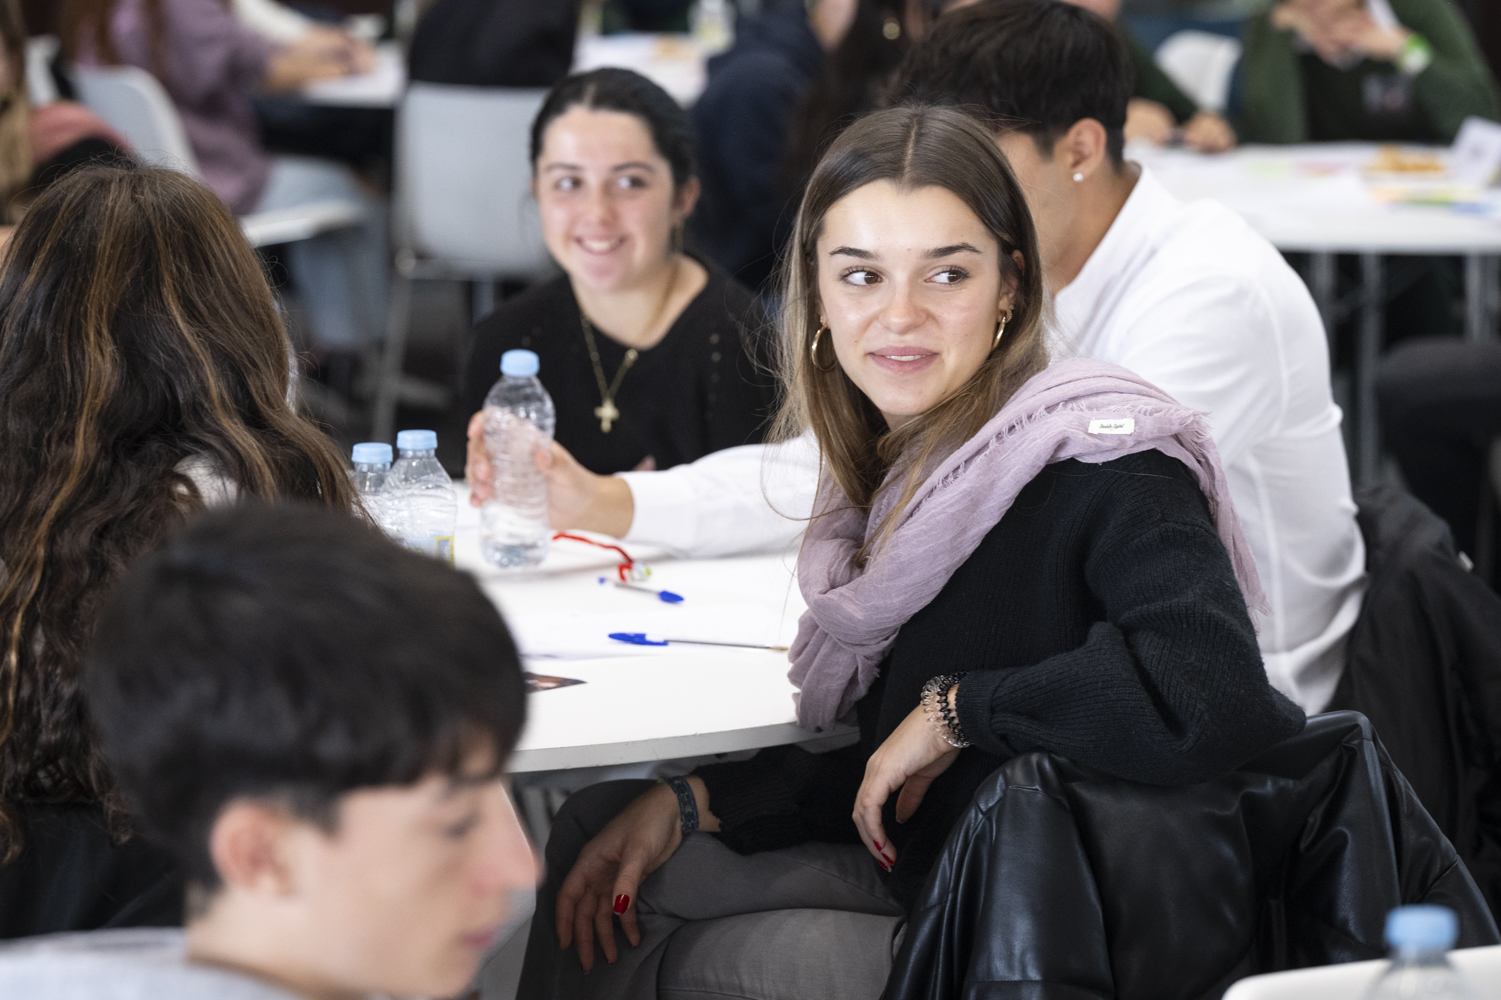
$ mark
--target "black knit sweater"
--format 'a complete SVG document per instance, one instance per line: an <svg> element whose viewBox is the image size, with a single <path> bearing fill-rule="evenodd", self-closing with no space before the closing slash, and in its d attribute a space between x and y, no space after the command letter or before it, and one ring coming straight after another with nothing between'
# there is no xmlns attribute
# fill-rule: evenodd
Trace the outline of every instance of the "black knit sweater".
<svg viewBox="0 0 1501 1000"><path fill-rule="evenodd" d="M904 901L911 900L980 782L1011 755L1043 749L1126 779L1155 784L1187 784L1218 776L1301 729L1304 714L1268 684L1245 603L1194 476L1178 461L1151 450L1098 465L1067 461L1050 465L1022 490L1014 505L938 595L903 626L876 683L857 705L861 741L846 750L816 756L789 746L763 751L749 761L700 768L725 843L744 854L813 840L859 842L850 815L867 758L918 704L923 683L940 673L965 672L957 700L961 725L973 743L931 787L917 813L904 824L895 823L893 795L882 821L898 852L891 888Z"/></svg>

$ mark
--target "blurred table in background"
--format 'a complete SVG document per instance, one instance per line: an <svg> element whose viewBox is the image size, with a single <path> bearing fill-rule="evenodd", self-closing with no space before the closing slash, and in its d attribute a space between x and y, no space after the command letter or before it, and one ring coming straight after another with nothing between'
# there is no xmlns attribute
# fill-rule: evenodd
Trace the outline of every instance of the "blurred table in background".
<svg viewBox="0 0 1501 1000"><path fill-rule="evenodd" d="M374 72L314 82L303 88L299 95L306 103L328 106L368 108L394 108L398 104L407 84L407 70L405 54L399 43L387 41L376 46L376 64Z"/></svg>
<svg viewBox="0 0 1501 1000"><path fill-rule="evenodd" d="M575 53L573 72L582 72L604 67L619 67L633 70L654 81L682 105L689 106L701 95L707 83L706 53L694 36L685 34L622 33L610 35L581 34Z"/></svg>
<svg viewBox="0 0 1501 1000"><path fill-rule="evenodd" d="M1447 150L1424 147L1393 147L1362 143L1282 146L1244 146L1228 154L1209 156L1183 150L1132 146L1127 156L1148 165L1168 189L1184 200L1211 198L1231 207L1281 251L1310 254L1309 286L1331 335L1340 316L1336 296L1335 255L1350 254L1360 257L1361 277L1357 347L1353 365L1354 383L1352 475L1357 482L1370 482L1377 476L1380 446L1374 383L1384 336L1384 255L1451 255L1465 258L1466 337L1477 340L1494 336L1501 298L1501 191L1457 184L1446 175Z"/></svg>

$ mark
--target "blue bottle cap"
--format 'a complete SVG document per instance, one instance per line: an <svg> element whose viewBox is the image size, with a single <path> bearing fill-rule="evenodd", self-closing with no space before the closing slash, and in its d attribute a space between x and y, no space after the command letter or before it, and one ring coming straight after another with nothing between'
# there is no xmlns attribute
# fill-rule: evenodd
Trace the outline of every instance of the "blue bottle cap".
<svg viewBox="0 0 1501 1000"><path fill-rule="evenodd" d="M352 451L352 463L357 464L391 464L393 460L393 453L391 445L381 442L365 442L354 445Z"/></svg>
<svg viewBox="0 0 1501 1000"><path fill-rule="evenodd" d="M416 451L435 450L437 446L437 436L435 432L430 430L405 430L399 432L397 436L397 449L404 451Z"/></svg>
<svg viewBox="0 0 1501 1000"><path fill-rule="evenodd" d="M516 377L534 376L538 373L540 366L539 358L536 353L529 350L516 349L504 352L501 359L501 373L507 376Z"/></svg>
<svg viewBox="0 0 1501 1000"><path fill-rule="evenodd" d="M1385 929L1386 942L1393 948L1426 951L1446 951L1452 948L1457 938L1457 917L1453 910L1443 906L1431 905L1411 905L1393 909L1388 914Z"/></svg>

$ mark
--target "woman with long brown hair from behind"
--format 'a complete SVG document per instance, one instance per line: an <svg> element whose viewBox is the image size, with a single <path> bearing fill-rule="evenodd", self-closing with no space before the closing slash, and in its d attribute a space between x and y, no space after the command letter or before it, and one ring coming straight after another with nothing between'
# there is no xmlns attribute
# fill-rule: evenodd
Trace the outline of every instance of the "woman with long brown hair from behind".
<svg viewBox="0 0 1501 1000"><path fill-rule="evenodd" d="M357 507L341 458L324 433L290 406L289 343L268 282L228 209L205 187L178 172L125 165L82 168L58 182L32 205L0 260L0 506L0 748L0 938L108 926L172 923L181 918L181 888L171 863L131 834L130 820L95 741L78 683L78 671L98 607L124 568L193 510L243 495L314 500L345 511Z"/></svg>

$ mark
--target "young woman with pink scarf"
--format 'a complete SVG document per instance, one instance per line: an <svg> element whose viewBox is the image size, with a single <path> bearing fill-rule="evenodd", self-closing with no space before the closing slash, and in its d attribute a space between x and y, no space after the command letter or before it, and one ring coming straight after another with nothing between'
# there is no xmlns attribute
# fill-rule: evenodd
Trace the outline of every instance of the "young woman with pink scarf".
<svg viewBox="0 0 1501 1000"><path fill-rule="evenodd" d="M1102 362L1048 358L1041 322L1046 305L1034 226L1014 177L986 127L955 109L904 107L876 113L848 128L811 176L784 265L785 434L813 430L823 458L821 489L797 568L808 609L790 656L800 722L816 730L842 719L859 723L858 744L820 756L785 746L658 785L617 781L575 794L556 821L519 996L648 998L685 989L757 996L876 997L907 908L979 784L1010 756L1043 749L1127 780L1172 786L1220 776L1302 728L1304 713L1268 685L1248 610L1264 600L1205 420L1130 372ZM615 915L630 947L616 945ZM763 928L754 915L778 912Z"/></svg>

